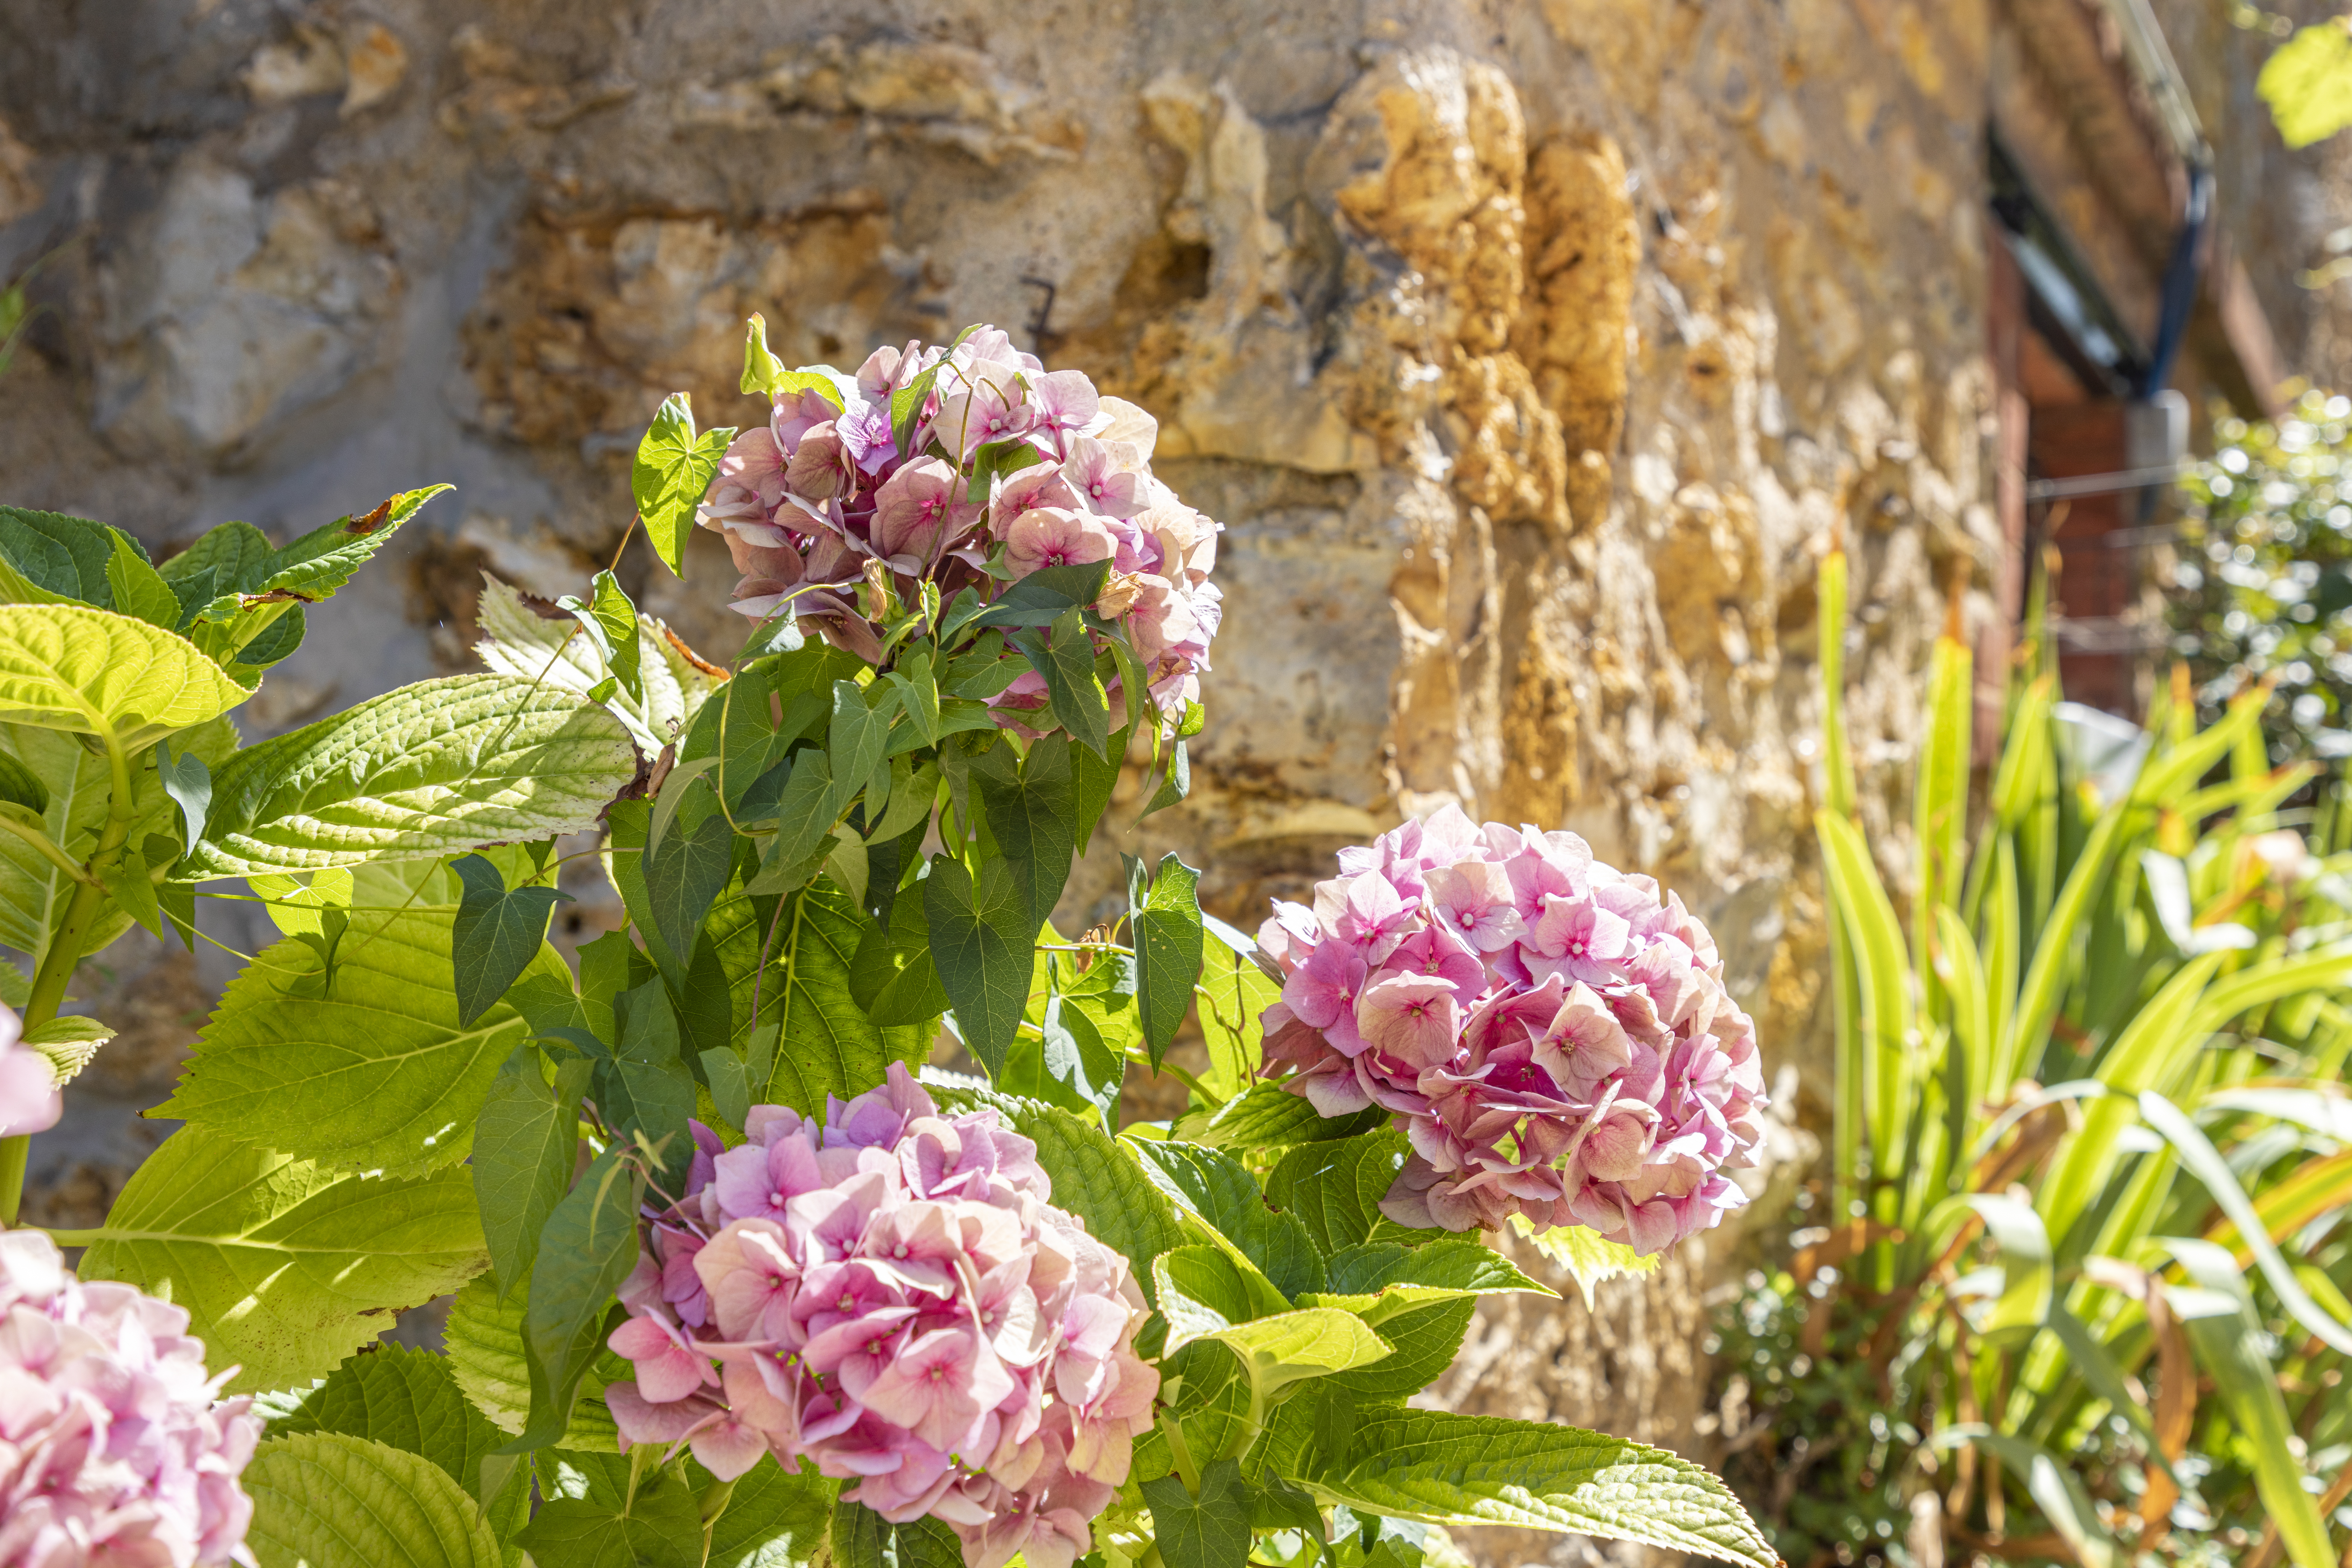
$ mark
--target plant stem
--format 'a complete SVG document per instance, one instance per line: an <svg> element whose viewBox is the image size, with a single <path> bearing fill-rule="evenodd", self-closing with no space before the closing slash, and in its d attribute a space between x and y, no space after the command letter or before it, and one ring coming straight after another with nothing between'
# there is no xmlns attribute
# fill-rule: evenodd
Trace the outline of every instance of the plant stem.
<svg viewBox="0 0 2352 1568"><path fill-rule="evenodd" d="M93 868L114 860L127 838L131 824L131 805L128 764L120 746L110 739L109 751L112 785L108 819L82 881L78 882L64 918L48 942L36 973L21 1024L28 1030L55 1018L89 934L108 897ZM20 1214L29 1152L29 1134L0 1139L0 1228L16 1226Z"/></svg>
<svg viewBox="0 0 2352 1568"><path fill-rule="evenodd" d="M67 876L78 883L88 881L90 876L84 868L71 859L46 833L0 814L0 828L11 832L33 847Z"/></svg>

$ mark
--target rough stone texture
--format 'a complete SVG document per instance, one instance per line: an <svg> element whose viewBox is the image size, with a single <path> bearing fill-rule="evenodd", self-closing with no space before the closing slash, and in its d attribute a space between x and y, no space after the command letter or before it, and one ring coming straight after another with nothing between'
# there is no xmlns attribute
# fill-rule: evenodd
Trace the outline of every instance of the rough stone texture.
<svg viewBox="0 0 2352 1568"><path fill-rule="evenodd" d="M740 318L758 309L786 361L856 361L870 344L992 319L1160 416L1160 472L1227 527L1218 574L1228 598L1189 800L1124 845L1202 863L1210 907L1240 921L1328 873L1329 851L1439 804L1582 831L1608 859L1662 876L1715 927L1736 996L1757 1014L1792 1118L1825 1121L1822 902L1812 862L1814 563L1841 536L1857 564L1850 712L1873 826L1899 880L1915 676L1956 576L1979 623L1994 581L1981 156L2001 12L2085 10L2074 0L1567 0L1038 5L887 0L864 7L431 0L0 0L0 279L48 254L33 297L53 306L0 392L0 496L110 519L161 544L234 515L283 533L431 479L459 485L331 610L245 713L255 733L466 661L480 570L560 593L612 553L627 517L625 457L659 395L689 388L707 424L738 420ZM1705 1267L1736 1242L1727 1232L1600 1301L1490 1311L1442 1395L1463 1407L1570 1420L1698 1450ZM221 964L147 955L141 1066L37 1147L37 1200L59 1218L94 1214L129 1147L122 1110L149 1098ZM709 655L731 651L724 553L698 540L683 585L633 550L623 578ZM1495 1531L1475 1542L1484 1562L1585 1561L1587 1542ZM1064 906L1082 924L1117 899L1115 845L1099 844ZM215 905L205 928L233 948L265 940L245 907ZM2263 279L2282 333L2303 305ZM2312 214L2276 221L2308 253Z"/></svg>

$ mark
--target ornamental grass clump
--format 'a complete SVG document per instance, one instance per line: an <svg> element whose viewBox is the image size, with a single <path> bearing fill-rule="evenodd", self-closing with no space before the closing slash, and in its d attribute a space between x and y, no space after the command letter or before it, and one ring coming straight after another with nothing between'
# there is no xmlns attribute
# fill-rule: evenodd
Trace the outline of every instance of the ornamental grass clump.
<svg viewBox="0 0 2352 1568"><path fill-rule="evenodd" d="M1516 1215L1540 1229L1581 1225L1647 1256L1713 1224L1747 1200L1725 1171L1752 1164L1766 1100L1752 1023L1726 993L1714 941L1672 893L1599 862L1577 835L1473 823L1452 806L1339 856L1342 876L1317 885L1314 907L1279 902L1258 941L1287 977L1265 1022L1267 1072L1293 1069L1285 1086L1332 1118L1378 1106L1403 1125L1413 1151L1380 1205L1399 1225L1496 1229Z"/></svg>
<svg viewBox="0 0 2352 1568"><path fill-rule="evenodd" d="M805 1454L824 1475L854 1483L840 1494L897 1524L933 1516L955 1529L970 1568L997 1568L1018 1552L1038 1568L1064 1568L1092 1545L1088 1526L1128 1478L1134 1435L1150 1426L1160 1374L1133 1351L1147 1308L1124 1259L1057 1207L1034 1144L985 1109L946 1119L902 1065L891 1064L885 1085L845 1103L833 1099L821 1123L782 1106L752 1107L744 1145L714 1155L706 1138L690 1171L687 1196L648 1228L652 1245L620 1295L633 1316L610 1339L637 1374L604 1391L625 1442L687 1443L718 1478L732 1480L771 1453L789 1468Z"/></svg>
<svg viewBox="0 0 2352 1568"><path fill-rule="evenodd" d="M79 1282L47 1236L22 1229L0 1234L0 1564L6 1568L70 1568L119 1564L174 1568L230 1563L243 1540L254 1509L237 1479L257 1444L261 1426L244 1398L216 1399L232 1370L208 1375L201 1342L185 1335L190 1314L122 1284Z"/></svg>

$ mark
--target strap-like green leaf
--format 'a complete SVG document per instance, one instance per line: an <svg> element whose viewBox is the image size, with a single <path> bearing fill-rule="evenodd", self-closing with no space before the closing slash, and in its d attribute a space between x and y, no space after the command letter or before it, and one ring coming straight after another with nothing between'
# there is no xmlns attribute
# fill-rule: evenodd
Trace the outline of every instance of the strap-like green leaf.
<svg viewBox="0 0 2352 1568"><path fill-rule="evenodd" d="M420 1180L339 1174L258 1146L233 1142L204 1129L185 1126L167 1139L133 1173L81 1261L84 1278L119 1279L169 1298L192 1314L191 1332L205 1340L210 1367L241 1366L231 1390L282 1388L319 1377L392 1324L392 1313L447 1293L481 1268L486 1259L468 1180L454 1169Z"/></svg>
<svg viewBox="0 0 2352 1568"><path fill-rule="evenodd" d="M1964 1200L1981 1216L1999 1250L2004 1273L2003 1292L1980 1332L1990 1342L2015 1344L2031 1338L2045 1321L2053 1298L2054 1282L2051 1240L2041 1217L2031 1205L2003 1194L1971 1194Z"/></svg>
<svg viewBox="0 0 2352 1568"><path fill-rule="evenodd" d="M2101 1522L2079 1476L2039 1444L2019 1436L1995 1432L1981 1424L1962 1424L1942 1429L1933 1440L1940 1447L1966 1441L1988 1452L2022 1478L2028 1493L2084 1568L2114 1568L2117 1561L2116 1544Z"/></svg>
<svg viewBox="0 0 2352 1568"><path fill-rule="evenodd" d="M262 1568L498 1568L501 1553L488 1520L472 1497L429 1458L341 1433L313 1432L275 1440L261 1446L242 1475L256 1509L247 1541Z"/></svg>
<svg viewBox="0 0 2352 1568"><path fill-rule="evenodd" d="M2199 1238L2160 1238L2196 1282L2195 1288L2171 1287L2166 1296L2186 1330L2199 1365L2210 1374L2245 1447L2252 1450L2258 1494L2297 1568L2327 1568L2335 1559L2326 1522L2304 1485L2305 1467L2297 1457L2295 1434L2279 1386L2278 1371L2270 1354L2271 1339L2254 1309L2237 1263L2228 1249Z"/></svg>
<svg viewBox="0 0 2352 1568"><path fill-rule="evenodd" d="M243 752L217 773L207 838L190 855L189 868L198 877L226 877L454 855L487 843L525 841L587 829L635 771L635 753L622 725L609 713L572 695L506 675L469 675L416 683Z"/></svg>
<svg viewBox="0 0 2352 1568"><path fill-rule="evenodd" d="M1725 1485L1697 1465L1658 1448L1570 1426L1412 1410L1370 1409L1346 1426L1344 1453L1313 1443L1314 1408L1304 1401L1282 1408L1270 1444L1269 1468L1299 1483L1321 1500L1368 1512L1434 1523L1533 1527L1635 1542L1764 1568L1779 1568L1779 1556Z"/></svg>
<svg viewBox="0 0 2352 1568"><path fill-rule="evenodd" d="M2242 1244L2250 1250L2281 1303L2305 1331L2340 1353L2352 1354L2352 1327L2336 1320L2312 1298L2284 1258L2227 1162L2189 1119L2164 1097L2149 1090L2139 1097L2139 1111L2175 1147L2186 1166L2200 1180L2238 1230Z"/></svg>
<svg viewBox="0 0 2352 1568"><path fill-rule="evenodd" d="M141 620L75 605L0 605L0 721L112 738L128 751L141 752L164 735L212 720L245 700L247 692L186 639Z"/></svg>

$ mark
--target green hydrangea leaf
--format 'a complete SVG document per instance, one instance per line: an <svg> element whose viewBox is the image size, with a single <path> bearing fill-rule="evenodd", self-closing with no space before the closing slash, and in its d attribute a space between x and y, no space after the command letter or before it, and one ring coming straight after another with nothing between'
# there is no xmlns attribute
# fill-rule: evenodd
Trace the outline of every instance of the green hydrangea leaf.
<svg viewBox="0 0 2352 1568"><path fill-rule="evenodd" d="M206 837L183 868L202 879L302 870L381 860L435 858L489 843L532 840L587 829L635 772L635 752L623 726L609 713L572 694L504 675L468 675L420 682L362 702L340 714L241 752L215 775L215 799Z"/></svg>
<svg viewBox="0 0 2352 1568"><path fill-rule="evenodd" d="M474 1409L503 1433L512 1436L523 1432L531 1405L530 1370L523 1347L527 1292L519 1289L502 1300L487 1273L466 1285L457 1295L445 1325L444 1343L454 1378ZM617 1453L617 1430L601 1394L607 1382L631 1377L628 1363L605 1350L592 1362L582 1380L558 1448L567 1453Z"/></svg>
<svg viewBox="0 0 2352 1568"><path fill-rule="evenodd" d="M347 584L361 566L389 542L394 533L433 499L454 489L448 484L436 484L394 495L365 514L344 516L287 542L257 566L258 582L239 585L239 593L246 596L313 603L324 601Z"/></svg>
<svg viewBox="0 0 2352 1568"><path fill-rule="evenodd" d="M450 1292L483 1268L486 1257L467 1178L456 1169L413 1180L339 1173L197 1127L184 1127L164 1141L131 1176L82 1258L83 1278L121 1280L168 1299L191 1312L191 1332L205 1342L209 1367L239 1366L232 1392L286 1387L321 1376L392 1324L392 1314Z"/></svg>
<svg viewBox="0 0 2352 1568"><path fill-rule="evenodd" d="M504 1440L501 1433L468 1404L458 1388L447 1357L389 1343L347 1363L320 1384L268 1411L269 1437L278 1438L308 1432L341 1433L430 1459L469 1497L481 1498L484 1461ZM484 1505L494 1532L500 1540L511 1535L530 1516L529 1468L509 1464Z"/></svg>
<svg viewBox="0 0 2352 1568"><path fill-rule="evenodd" d="M470 1149L474 1122L500 1066L530 1030L514 1009L496 1005L468 1025L459 1017L451 956L454 911L446 909L351 910L325 984L293 986L322 968L315 950L298 936L278 943L232 982L203 1032L181 1083L163 1112L235 1142L261 1144L331 1168L371 1173L434 1170L463 1159ZM540 945L530 962L551 978L563 968L552 949Z"/></svg>
<svg viewBox="0 0 2352 1568"><path fill-rule="evenodd" d="M256 1506L248 1542L262 1568L498 1568L502 1555L488 1519L472 1497L429 1458L341 1433L312 1432L269 1441L258 1449L241 1478Z"/></svg>
<svg viewBox="0 0 2352 1568"><path fill-rule="evenodd" d="M45 784L48 796L42 825L52 840L78 861L89 857L106 821L111 786L108 758L62 731L0 723L0 750ZM76 885L48 859L16 835L0 834L0 944L28 953L40 952ZM138 805L128 842L140 846L154 836L176 836L183 808L147 773L155 763L152 750L133 759L133 794ZM226 716L172 737L173 750L184 760L195 756L216 769L236 750L237 735ZM122 934L133 921L130 912L110 901L83 942L85 953L97 953Z"/></svg>
<svg viewBox="0 0 2352 1568"><path fill-rule="evenodd" d="M1410 1151L1404 1133L1392 1127L1383 1127L1354 1138L1295 1146L1276 1164L1265 1184L1268 1203L1298 1215L1319 1247L1328 1253L1370 1240L1431 1241L1447 1235L1439 1230L1408 1230L1385 1218L1377 1206L1388 1192Z"/></svg>
<svg viewBox="0 0 2352 1568"><path fill-rule="evenodd" d="M664 399L638 447L632 468L632 490L649 541L673 574L680 573L685 540L693 525L695 511L736 431L732 428L714 429L698 436L688 394L677 393Z"/></svg>
<svg viewBox="0 0 2352 1568"><path fill-rule="evenodd" d="M150 563L143 549L121 531L113 531L112 550L105 570L112 609L167 631L175 628L180 619L180 602L171 587Z"/></svg>
<svg viewBox="0 0 2352 1568"><path fill-rule="evenodd" d="M107 572L120 539L143 561L145 550L137 540L108 525L64 514L0 505L0 601L17 604L77 603L110 610L116 608Z"/></svg>
<svg viewBox="0 0 2352 1568"><path fill-rule="evenodd" d="M1180 1477L1171 1475L1142 1482L1139 1489L1151 1512L1154 1537L1169 1568L1244 1568L1252 1539L1247 1484L1237 1461L1227 1458L1203 1466L1198 1497L1190 1492Z"/></svg>
<svg viewBox="0 0 2352 1568"><path fill-rule="evenodd" d="M243 701L248 693L187 639L140 620L76 605L17 605L0 607L0 721L111 738L129 751L142 751L164 736L214 719Z"/></svg>
<svg viewBox="0 0 2352 1568"><path fill-rule="evenodd" d="M1244 1151L1286 1151L1301 1144L1347 1140L1375 1129L1386 1121L1386 1113L1375 1108L1348 1117L1326 1118L1305 1098L1290 1093L1278 1082L1254 1083L1207 1117L1181 1121L1176 1130L1193 1142L1213 1148Z"/></svg>

